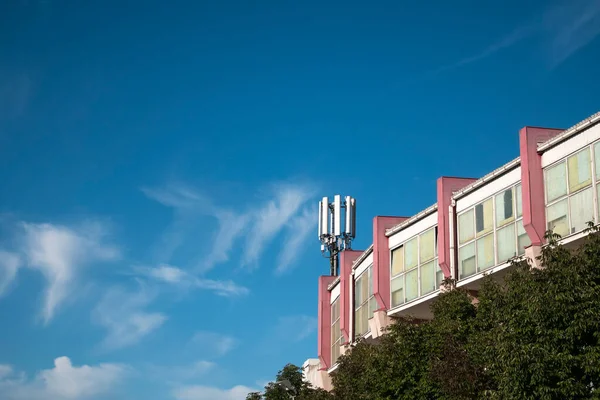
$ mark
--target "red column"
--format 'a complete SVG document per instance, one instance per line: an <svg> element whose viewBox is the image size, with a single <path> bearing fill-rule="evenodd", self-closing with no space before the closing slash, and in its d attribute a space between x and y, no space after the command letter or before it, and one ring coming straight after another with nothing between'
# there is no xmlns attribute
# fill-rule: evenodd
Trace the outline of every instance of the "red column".
<svg viewBox="0 0 600 400"><path fill-rule="evenodd" d="M376 216L373 221L373 287L374 293L378 306L378 310L388 310L390 302L390 256L388 240L389 238L385 236L385 231L390 228L408 219L407 217Z"/></svg>
<svg viewBox="0 0 600 400"><path fill-rule="evenodd" d="M449 208L452 198L452 193L461 189L467 186L476 180L472 178L440 177L437 181L438 226L438 263L446 278L452 277L450 266L450 219L455 217L450 215ZM454 231L456 233L456 223ZM454 236L456 243L456 234Z"/></svg>
<svg viewBox="0 0 600 400"><path fill-rule="evenodd" d="M337 278L333 276L319 276L318 293L318 355L322 369L328 369L331 365L331 305L330 307L331 294L327 287Z"/></svg>
<svg viewBox="0 0 600 400"><path fill-rule="evenodd" d="M525 127L520 130L519 136L520 142L521 171L523 218L523 224L533 246L540 246L544 241L544 237L546 230L544 182L543 170L541 164L541 156L537 151L538 144L546 141L563 130L558 129L529 127Z"/></svg>
<svg viewBox="0 0 600 400"><path fill-rule="evenodd" d="M353 261L357 259L364 251L360 251L347 250L340 253L340 318L341 330L344 337L345 343L350 342L350 313L353 312L353 303L350 297L350 287L353 283L351 278L352 266Z"/></svg>

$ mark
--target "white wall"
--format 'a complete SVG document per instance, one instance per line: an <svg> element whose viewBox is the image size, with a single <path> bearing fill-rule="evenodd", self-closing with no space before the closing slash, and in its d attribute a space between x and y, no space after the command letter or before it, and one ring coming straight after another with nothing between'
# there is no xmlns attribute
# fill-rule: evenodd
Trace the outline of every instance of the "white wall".
<svg viewBox="0 0 600 400"><path fill-rule="evenodd" d="M373 264L373 252L372 252L365 258L364 258L360 264L355 266L354 269L354 276L357 277L363 272L371 265Z"/></svg>
<svg viewBox="0 0 600 400"><path fill-rule="evenodd" d="M467 209L497 193L521 181L521 168L519 165L518 167L493 180L489 183L479 187L472 192L461 198L456 201L456 208L458 213Z"/></svg>
<svg viewBox="0 0 600 400"><path fill-rule="evenodd" d="M338 282L335 287L331 290L330 303L331 305L340 295L340 288L341 286L339 282Z"/></svg>
<svg viewBox="0 0 600 400"><path fill-rule="evenodd" d="M436 226L438 221L438 212L436 211L424 218L408 226L400 231L389 237L389 248L392 249L403 243L418 234L425 231L430 228Z"/></svg>
<svg viewBox="0 0 600 400"><path fill-rule="evenodd" d="M542 167L545 167L553 163L566 157L567 156L600 139L600 123L576 135L548 150L542 154Z"/></svg>

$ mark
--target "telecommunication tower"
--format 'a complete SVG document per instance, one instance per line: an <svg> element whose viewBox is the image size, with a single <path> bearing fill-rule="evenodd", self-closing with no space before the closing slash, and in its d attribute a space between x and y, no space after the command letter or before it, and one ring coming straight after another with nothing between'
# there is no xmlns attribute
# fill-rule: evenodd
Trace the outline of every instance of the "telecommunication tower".
<svg viewBox="0 0 600 400"><path fill-rule="evenodd" d="M330 259L330 272L331 276L337 276L339 272L339 252L351 248L352 241L355 237L356 231L356 200L349 196L345 196L343 203L340 195L335 195L332 202L330 204L328 197L324 197L319 203L319 213L318 234L321 245L321 252L323 256ZM344 217L345 224L342 231L342 208L345 213Z"/></svg>

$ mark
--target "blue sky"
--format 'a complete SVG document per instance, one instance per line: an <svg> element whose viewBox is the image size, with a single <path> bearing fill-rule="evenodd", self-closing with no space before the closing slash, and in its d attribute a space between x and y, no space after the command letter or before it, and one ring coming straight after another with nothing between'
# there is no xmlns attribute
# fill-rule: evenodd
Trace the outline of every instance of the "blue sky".
<svg viewBox="0 0 600 400"><path fill-rule="evenodd" d="M566 128L598 111L597 61L600 57L600 0L504 2L458 1L403 2L265 1L258 2L106 1L10 0L0 4L0 342L0 392L2 399L109 399L236 400L265 383L287 362L299 364L316 354L317 276L329 273L316 239L316 201L320 196L338 193L358 198L358 234L354 248L365 248L371 241L371 221L374 215L411 215L435 202L435 180L442 175L479 177L518 155L518 129L526 125Z"/></svg>

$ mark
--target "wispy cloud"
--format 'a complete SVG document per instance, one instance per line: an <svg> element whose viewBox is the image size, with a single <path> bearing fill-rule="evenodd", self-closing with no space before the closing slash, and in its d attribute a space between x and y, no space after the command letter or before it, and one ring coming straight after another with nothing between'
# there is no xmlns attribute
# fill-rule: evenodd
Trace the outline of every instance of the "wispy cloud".
<svg viewBox="0 0 600 400"><path fill-rule="evenodd" d="M77 228L73 228L59 225L23 223L22 227L24 233L22 250L27 266L42 273L46 279L47 283L42 310L42 316L44 323L48 323L54 316L58 307L62 305L73 292L76 287L75 281L82 267L94 262L113 260L119 257L119 252L117 248L103 243L106 232L103 226L98 223L89 223Z"/></svg>
<svg viewBox="0 0 600 400"><path fill-rule="evenodd" d="M141 276L145 276L155 281L185 289L191 289L195 288L213 291L219 296L230 297L244 295L249 293L248 289L229 280L216 280L200 278L193 275L179 268L169 265L163 264L152 268L144 267L139 267L135 269Z"/></svg>
<svg viewBox="0 0 600 400"><path fill-rule="evenodd" d="M243 264L251 264L256 262L260 256L266 244L270 242L274 237L288 222L293 217L312 194L309 188L301 186L284 184L275 186L273 191L274 195L274 199L269 201L256 212L252 228L247 238L245 251L243 260Z"/></svg>
<svg viewBox="0 0 600 400"><path fill-rule="evenodd" d="M547 57L550 69L556 67L593 40L600 34L600 0L587 0L571 1L566 0L556 3L543 11L541 19L538 15L531 21L516 28L508 34L479 52L464 58L454 63L443 66L433 71L433 75L470 64L479 61L495 54L500 51L515 45L525 39L535 37L539 39L540 45Z"/></svg>
<svg viewBox="0 0 600 400"><path fill-rule="evenodd" d="M238 345L238 341L236 338L220 333L208 331L198 331L193 336L190 342L194 345L200 345L205 349L210 351L213 357L221 357L227 354L231 351Z"/></svg>
<svg viewBox="0 0 600 400"><path fill-rule="evenodd" d="M175 389L172 393L173 397L177 400L244 400L249 392L256 391L256 389L240 385L228 389L224 389L208 386L195 385L193 386L183 386Z"/></svg>
<svg viewBox="0 0 600 400"><path fill-rule="evenodd" d="M93 312L92 319L107 330L107 335L102 343L105 349L112 350L134 345L159 327L168 319L163 313L146 311L147 306L151 303L155 295L141 285L138 291L131 292L119 287L110 288L105 294Z"/></svg>
<svg viewBox="0 0 600 400"><path fill-rule="evenodd" d="M288 316L279 318L277 324L274 329L275 336L288 338L293 342L297 342L303 340L317 330L317 320L315 317L303 315L296 315L292 316Z"/></svg>
<svg viewBox="0 0 600 400"><path fill-rule="evenodd" d="M302 246L306 241L311 233L316 231L317 214L316 210L307 206L301 213L290 220L287 232L287 236L278 257L277 266L275 272L278 274L282 274L288 271L293 264L293 262L297 259Z"/></svg>
<svg viewBox="0 0 600 400"><path fill-rule="evenodd" d="M290 347L307 338L316 331L318 325L316 317L305 315L291 315L278 318L263 335L255 349L262 354L276 354L284 352Z"/></svg>
<svg viewBox="0 0 600 400"><path fill-rule="evenodd" d="M16 277L19 266L20 268L21 262L20 257L15 253L0 250L0 297L2 297L8 289Z"/></svg>
<svg viewBox="0 0 600 400"><path fill-rule="evenodd" d="M284 265L278 268L280 272L288 268L294 259L294 253L307 237L305 233L308 228L308 218L303 207L315 192L310 185L287 183L271 184L262 202L251 204L245 204L241 211L221 206L217 207L208 197L189 187L181 185L168 185L161 189L143 189L144 193L150 198L175 210L174 221L168 231L169 245L177 244L166 253L170 255L175 248L183 243L192 223L201 224L199 217L209 216L216 219L218 226L213 235L213 240L209 249L201 255L197 270L206 272L217 264L229 261L234 244L242 241L243 246L236 248L242 266L252 267L256 266L267 245L272 242L278 233L287 230L301 228L300 235L294 232L294 240L288 233L288 243L292 256L279 255ZM180 221L186 220L185 225Z"/></svg>
<svg viewBox="0 0 600 400"><path fill-rule="evenodd" d="M5 400L43 400L48 399L61 400L86 399L111 392L123 379L130 370L127 366L120 364L113 364L105 363L94 366L85 365L79 366L73 366L69 358L64 356L55 359L53 368L40 371L35 378L28 380L23 373L17 374L9 365L4 370L5 374L0 376L0 392Z"/></svg>

